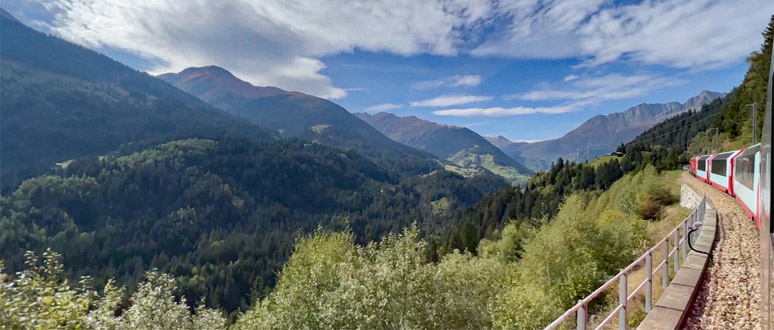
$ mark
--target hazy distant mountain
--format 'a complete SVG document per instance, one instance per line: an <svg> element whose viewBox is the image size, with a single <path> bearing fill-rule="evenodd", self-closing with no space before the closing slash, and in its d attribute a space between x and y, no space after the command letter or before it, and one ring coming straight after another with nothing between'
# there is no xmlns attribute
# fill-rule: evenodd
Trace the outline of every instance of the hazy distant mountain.
<svg viewBox="0 0 774 330"><path fill-rule="evenodd" d="M526 167L512 159L481 136L467 128L445 125L421 119L414 116L401 117L384 112L373 115L366 113L356 113L355 115L369 124L391 139L404 144L433 154L440 158L445 159L464 169L485 168L490 171L512 181L523 178L525 174L532 173Z"/></svg>
<svg viewBox="0 0 774 330"><path fill-rule="evenodd" d="M228 112L245 118L259 126L276 130L286 136L302 137L332 146L354 148L373 156L384 157L387 153L391 156L424 159L430 159L429 155L391 140L366 123L354 116L341 106L327 100L298 92L287 91L274 87L259 87L242 80L223 68L215 66L188 68L178 73L161 74L157 77L181 89L194 95L211 104Z"/></svg>
<svg viewBox="0 0 774 330"><path fill-rule="evenodd" d="M243 134L268 140L277 133L261 129L243 119L226 113L152 76L132 69L110 58L88 49L26 27L5 10L0 9L0 38L2 42L0 49L0 156L2 160L2 187L8 188L28 177L35 175L59 162L90 155L99 155L116 149L123 144L151 139L166 139L196 135Z"/></svg>
<svg viewBox="0 0 774 330"><path fill-rule="evenodd" d="M577 151L583 157L588 149L589 158L614 151L617 146L630 141L644 131L661 121L688 110L700 110L702 105L707 104L725 94L706 90L682 103L677 102L648 104L641 104L630 108L622 112L594 116L575 129L557 139L528 143L509 143L501 140L498 147L513 159L522 163L534 171L546 170L558 157L575 160Z"/></svg>
<svg viewBox="0 0 774 330"><path fill-rule="evenodd" d="M514 143L514 142L500 135L495 137L489 136L483 137L493 145L499 148L502 148Z"/></svg>

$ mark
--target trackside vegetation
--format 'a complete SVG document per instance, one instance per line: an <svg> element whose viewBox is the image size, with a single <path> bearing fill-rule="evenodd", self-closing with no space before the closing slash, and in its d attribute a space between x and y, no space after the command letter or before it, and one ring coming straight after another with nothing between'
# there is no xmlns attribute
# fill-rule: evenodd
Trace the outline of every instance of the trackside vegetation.
<svg viewBox="0 0 774 330"><path fill-rule="evenodd" d="M674 189L669 188L654 167L650 166L620 179L607 190L573 194L563 203L555 217L531 225L510 220L496 239L481 241L478 255L458 250L438 256L438 262L426 258L427 243L416 226L386 236L378 242L360 245L350 230L339 231L321 228L298 238L292 253L279 274L275 289L265 298L254 301L251 309L243 314L234 314L232 323L227 322L223 312L207 308L201 300L191 308L179 294L174 278L154 270L148 272L128 300L123 299L128 293L110 280L98 295L86 279L76 285L67 282L59 256L52 252L44 252L44 263L40 267L35 256L27 253L26 270L0 278L0 319L12 328L30 318L48 315L42 328L77 326L96 329L151 328L173 324L186 328L207 329L230 327L236 329L318 328L410 328L423 329L456 328L508 328L531 329L543 326L630 262L645 244L647 219L659 220L659 210L677 200Z"/></svg>

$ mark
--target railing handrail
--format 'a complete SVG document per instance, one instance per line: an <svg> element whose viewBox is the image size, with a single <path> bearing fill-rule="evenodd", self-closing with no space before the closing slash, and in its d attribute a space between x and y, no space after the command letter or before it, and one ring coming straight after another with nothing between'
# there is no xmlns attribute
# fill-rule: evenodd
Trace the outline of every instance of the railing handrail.
<svg viewBox="0 0 774 330"><path fill-rule="evenodd" d="M614 283L619 282L619 303L616 307L595 329L601 329L611 321L617 312L619 316L619 329L623 330L626 326L626 316L628 301L643 289L647 287L645 312L650 312L652 304L652 278L654 274L652 263L652 253L663 245L664 252L664 260L656 266L655 271L662 270L663 274L662 286L666 289L669 283L669 258L674 257L673 265L676 273L679 268L680 258L679 248L682 252L682 261L687 257L687 249L686 245L688 228L693 226L698 219L703 219L706 212L706 196L703 196L698 206L683 220L661 240L605 283L564 313L544 329L553 330L563 324L575 313L577 317L577 330L585 330L588 322L588 304L603 292L610 288ZM627 291L627 279L628 273L645 260L646 261L647 275L645 280L637 285L636 289L630 295ZM669 245L670 236L674 242L674 248L670 250ZM679 234L682 228L682 239Z"/></svg>

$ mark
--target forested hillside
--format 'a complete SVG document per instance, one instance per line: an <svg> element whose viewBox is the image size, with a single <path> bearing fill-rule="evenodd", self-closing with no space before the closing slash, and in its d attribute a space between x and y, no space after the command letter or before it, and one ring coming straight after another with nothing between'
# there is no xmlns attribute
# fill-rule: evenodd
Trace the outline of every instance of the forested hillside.
<svg viewBox="0 0 774 330"><path fill-rule="evenodd" d="M337 104L328 100L298 92L287 91L274 87L259 87L242 80L223 68L215 66L188 68L178 73L169 73L157 76L161 79L231 114L244 118L258 126L274 130L286 137L296 137L343 149L354 149L376 161L388 164L387 168L395 175L406 174L426 174L439 167L433 156L390 139Z"/></svg>
<svg viewBox="0 0 774 330"><path fill-rule="evenodd" d="M661 209L677 200L677 189L673 176L659 176L653 167L648 167L635 174L630 174L612 185L609 191L568 197L554 218L536 227L526 227L519 221L509 221L498 237L481 242L478 255L457 251L440 255L435 262L424 257L429 242L421 237L416 227L409 227L400 234L391 234L380 241L362 245L351 230L320 229L297 240L288 262L282 267L275 289L264 299L255 301L249 312L238 315L232 327L238 329L307 328L363 328L380 329L540 328L606 280L635 257L646 240L646 219L660 219ZM95 294L89 280L77 285L62 281L61 258L48 251L41 266L33 254L28 254L28 270L16 276L0 275L0 325L10 327L26 324L25 319L35 315L35 325L44 326L70 325L98 329L110 326L120 329L172 325L188 329L222 329L227 325L222 313L199 306L193 316L182 304L175 301L174 294L192 283L149 271L131 296L131 303L126 307L121 302L127 291L109 281L102 294ZM231 236L201 244L213 254L225 253ZM214 270L212 266L195 264L193 282L200 281ZM240 268L249 255L227 264L229 269ZM210 263L216 262L203 255L185 259ZM220 276L231 272L222 270L209 276ZM610 246L610 236L617 237L615 246ZM177 265L172 272L187 268ZM118 316L112 312L118 309L124 311ZM99 308L90 311L90 303ZM595 304L594 311L605 306Z"/></svg>
<svg viewBox="0 0 774 330"><path fill-rule="evenodd" d="M718 129L718 144L721 149L734 149L743 148L752 144L752 103L757 104L758 116L757 141L760 141L761 130L763 124L762 120L766 102L765 96L772 53L772 40L774 36L774 15L768 26L762 34L764 39L760 51L753 52L747 59L749 66L746 74L740 85L733 90L723 98L715 101L703 107L701 111L692 111L669 119L644 132L626 146L653 145L661 146L678 155L681 163L687 163L688 158L698 155L717 151L714 128Z"/></svg>
<svg viewBox="0 0 774 330"><path fill-rule="evenodd" d="M96 52L44 34L23 25L4 11L1 23L0 71L0 155L2 160L1 187L4 192L10 190L24 179L41 173L57 163L88 155L98 155L114 150L123 144L150 139L166 140L196 136L244 135L260 140L271 140L276 133L261 129L239 118L223 112L145 73L139 72Z"/></svg>
<svg viewBox="0 0 774 330"><path fill-rule="evenodd" d="M373 241L390 232L399 231L415 222L426 232L437 232L456 209L471 206L485 194L506 186L503 181L491 175L468 179L441 171L426 176L393 181L383 168L354 152L332 149L318 144L299 141L260 143L238 138L222 138L217 140L195 139L173 141L131 154L78 159L51 175L26 180L13 194L1 197L0 252L7 271L14 272L22 270L25 250L40 251L50 248L62 254L69 276L92 275L100 284L113 277L133 291L146 270L156 268L176 277L183 293L192 303L206 297L207 304L231 311L249 306L252 295L261 296L273 287L275 274L290 254L296 235L321 226L332 230L350 228L360 244Z"/></svg>

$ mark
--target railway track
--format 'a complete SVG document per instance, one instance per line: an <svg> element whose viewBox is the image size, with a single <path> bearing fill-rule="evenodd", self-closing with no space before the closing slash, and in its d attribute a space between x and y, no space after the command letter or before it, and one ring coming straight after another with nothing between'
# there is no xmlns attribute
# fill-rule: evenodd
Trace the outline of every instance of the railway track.
<svg viewBox="0 0 774 330"><path fill-rule="evenodd" d="M754 224L746 215L735 199L686 173L682 173L681 179L683 183L688 184L700 194L706 194L721 215L718 236L703 282L686 323L685 329L760 329L760 250L758 232Z"/></svg>

